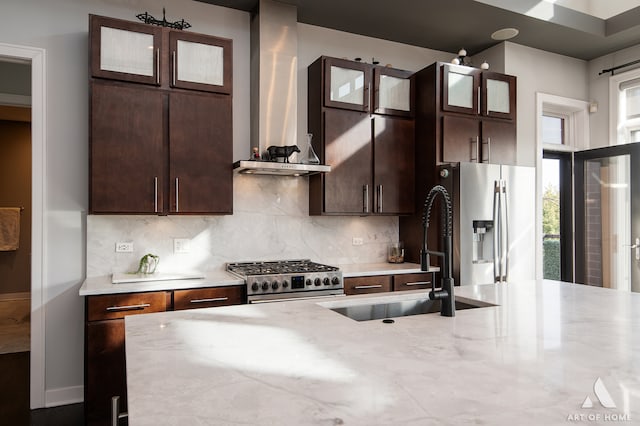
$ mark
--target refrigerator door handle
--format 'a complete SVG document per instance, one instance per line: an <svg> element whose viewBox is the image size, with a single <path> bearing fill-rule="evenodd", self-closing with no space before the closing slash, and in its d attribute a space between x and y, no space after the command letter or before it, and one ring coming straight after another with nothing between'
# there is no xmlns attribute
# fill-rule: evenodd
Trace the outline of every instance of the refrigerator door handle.
<svg viewBox="0 0 640 426"><path fill-rule="evenodd" d="M504 221L501 221L501 235L504 241L501 243L502 255L502 262L503 266L502 275L502 280L506 282L508 278L509 262L509 256L508 252L509 244L509 218L508 209L507 186L507 182L503 180L502 183L502 194L504 201L503 213Z"/></svg>
<svg viewBox="0 0 640 426"><path fill-rule="evenodd" d="M493 211L492 217L494 226L493 235L493 254L494 276L494 282L498 282L500 277L499 272L499 265L500 261L499 252L500 254L499 248L500 216L499 218L500 202L500 186L499 181L494 181Z"/></svg>

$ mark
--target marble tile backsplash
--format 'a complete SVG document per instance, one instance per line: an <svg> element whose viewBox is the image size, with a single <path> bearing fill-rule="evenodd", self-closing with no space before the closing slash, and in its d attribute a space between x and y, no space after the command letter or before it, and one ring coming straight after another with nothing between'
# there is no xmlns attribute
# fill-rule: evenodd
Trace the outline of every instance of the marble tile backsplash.
<svg viewBox="0 0 640 426"><path fill-rule="evenodd" d="M385 262L388 244L398 240L398 218L394 216L366 217L337 216L323 217L308 215L308 178L236 175L234 179L234 214L227 216L182 216L88 215L87 220L87 277L108 275L114 272L136 271L139 258L148 252L160 256L159 271L170 272L189 270L208 271L224 269L226 262L308 258L321 263L335 264ZM173 241L176 237L190 239L190 253L173 253ZM134 243L134 253L115 253L115 243L124 241ZM352 246L352 237L363 238L363 245Z"/></svg>

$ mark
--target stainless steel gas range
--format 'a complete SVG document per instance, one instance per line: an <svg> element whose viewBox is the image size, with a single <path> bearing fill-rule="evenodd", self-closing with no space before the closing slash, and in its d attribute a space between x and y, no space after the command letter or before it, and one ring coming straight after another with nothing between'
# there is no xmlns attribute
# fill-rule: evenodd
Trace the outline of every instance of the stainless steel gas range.
<svg viewBox="0 0 640 426"><path fill-rule="evenodd" d="M329 296L337 296L344 295L343 277L339 268L313 262L308 259L291 260L227 263L227 270L237 276L244 279L247 287L247 297L249 303L306 297Z"/></svg>

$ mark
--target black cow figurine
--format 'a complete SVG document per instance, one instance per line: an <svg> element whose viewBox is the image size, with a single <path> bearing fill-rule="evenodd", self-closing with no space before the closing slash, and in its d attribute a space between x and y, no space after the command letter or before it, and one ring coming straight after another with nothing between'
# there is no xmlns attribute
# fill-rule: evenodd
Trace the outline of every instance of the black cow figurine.
<svg viewBox="0 0 640 426"><path fill-rule="evenodd" d="M278 158L284 158L284 162L287 163L289 162L289 156L295 152L299 153L300 151L297 145L293 145L289 146L269 146L267 149L268 154L271 161L277 161Z"/></svg>

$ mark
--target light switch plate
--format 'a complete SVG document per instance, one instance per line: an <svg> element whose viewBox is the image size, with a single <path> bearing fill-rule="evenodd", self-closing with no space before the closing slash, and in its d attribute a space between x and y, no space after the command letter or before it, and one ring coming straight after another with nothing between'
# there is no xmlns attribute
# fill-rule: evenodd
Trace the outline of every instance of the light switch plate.
<svg viewBox="0 0 640 426"><path fill-rule="evenodd" d="M121 252L130 253L134 251L134 246L133 242L117 242L115 246L115 251L117 252Z"/></svg>
<svg viewBox="0 0 640 426"><path fill-rule="evenodd" d="M190 251L190 239L179 238L175 238L177 239L174 239L174 253L189 253Z"/></svg>

